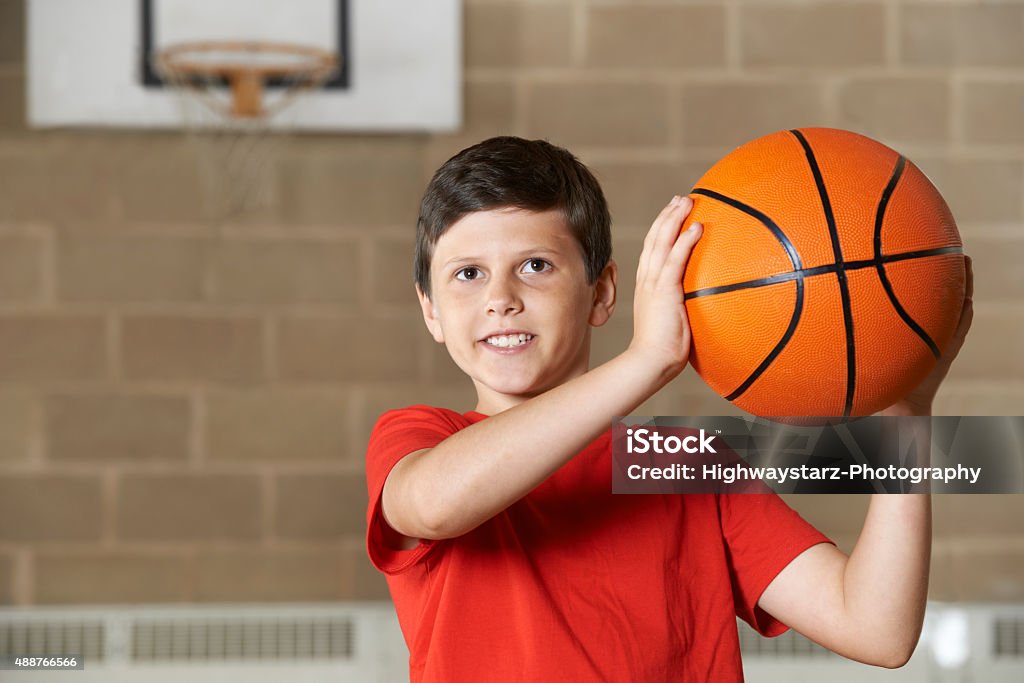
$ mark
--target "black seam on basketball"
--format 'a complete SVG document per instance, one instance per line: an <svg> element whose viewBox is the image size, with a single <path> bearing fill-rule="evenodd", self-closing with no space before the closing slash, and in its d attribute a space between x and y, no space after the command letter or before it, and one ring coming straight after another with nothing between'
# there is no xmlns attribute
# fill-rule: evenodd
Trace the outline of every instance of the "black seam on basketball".
<svg viewBox="0 0 1024 683"><path fill-rule="evenodd" d="M843 311L847 354L847 389L843 417L851 415L856 376L856 358L853 325L852 306L845 269L841 268L836 271ZM836 265L843 265L843 257L836 222L827 190L813 150L801 131L794 129L789 132L795 136L803 148L814 178L825 215Z"/></svg>
<svg viewBox="0 0 1024 683"><path fill-rule="evenodd" d="M688 293L684 293L684 299L686 300L726 293L739 290L768 286L784 282L800 279L805 276L807 271L800 272L789 272L755 280L741 282L723 286L711 287L693 291Z"/></svg>
<svg viewBox="0 0 1024 683"><path fill-rule="evenodd" d="M733 207L757 219L772 233L784 248L791 261L795 273L803 269L800 257L791 241L772 219L760 211L740 201L714 191L702 188L694 188L690 193L709 197Z"/></svg>
<svg viewBox="0 0 1024 683"><path fill-rule="evenodd" d="M767 369L784 349L794 334L802 314L804 295L804 283L802 279L795 280L796 288L796 298L793 315L783 336L769 354L759 365L743 382L737 389L725 397L728 401L733 401L743 394Z"/></svg>
<svg viewBox="0 0 1024 683"><path fill-rule="evenodd" d="M906 160L901 154L898 158L892 174L882 194L876 212L873 240L873 253L876 260L880 260L882 253L882 248L881 235L885 212L892 195L898 182L902 176L905 166Z"/></svg>
<svg viewBox="0 0 1024 683"><path fill-rule="evenodd" d="M788 327L782 338L772 351L751 375L725 399L732 401L740 396L759 378L786 346L794 333L802 313L804 294L804 278L836 272L840 280L841 292L845 292L844 316L849 316L850 326L847 331L848 359L852 345L852 311L849 307L849 294L846 288L846 271L868 268L879 268L888 263L962 252L962 247L944 247L885 255L869 259L837 263L811 268L803 268L797 251L785 233L765 214L735 199L714 191L697 187L690 192L722 202L751 216L767 227L782 245L794 266L794 271L728 285L705 288L684 293L685 300L731 292L744 289L768 286L796 280L797 292L796 309ZM848 362L848 390L844 417L849 417L852 410L852 383L849 379L850 366ZM799 131L791 131L801 140ZM812 170L817 167L814 160ZM809 156L813 161L813 152Z"/></svg>
<svg viewBox="0 0 1024 683"><path fill-rule="evenodd" d="M920 324L918 324L902 306L887 276L882 259L882 233L885 211L905 168L906 161L904 157L900 156L894 169L892 176L884 190L877 209L873 240L877 274L885 292L896 312L908 327L915 332L928 347L937 360L941 354L937 346Z"/></svg>
<svg viewBox="0 0 1024 683"><path fill-rule="evenodd" d="M952 254L962 254L963 250L961 246L949 246L947 247L941 247L924 250L918 250L887 255L882 256L881 263L892 263L905 260L941 255Z"/></svg>
<svg viewBox="0 0 1024 683"><path fill-rule="evenodd" d="M793 275L789 279L796 279L797 299L796 306L788 328L780 340L769 354L738 388L725 397L731 402L744 393L763 373L786 346L794 333L802 312L804 283L802 278L803 266L799 255L791 241L773 220L762 212L738 200L716 192L702 188L693 188L692 193L709 197L733 207L753 217L763 224L776 238L786 251L793 267Z"/></svg>
<svg viewBox="0 0 1024 683"><path fill-rule="evenodd" d="M739 290L767 286L798 279L833 273L841 268L847 271L878 267L882 264L886 264L909 260L963 252L962 247L952 246L885 255L878 259L868 259L853 261L847 261L842 264L832 264L804 269L800 271L789 272L742 282L690 291L684 294L685 300L726 293Z"/></svg>

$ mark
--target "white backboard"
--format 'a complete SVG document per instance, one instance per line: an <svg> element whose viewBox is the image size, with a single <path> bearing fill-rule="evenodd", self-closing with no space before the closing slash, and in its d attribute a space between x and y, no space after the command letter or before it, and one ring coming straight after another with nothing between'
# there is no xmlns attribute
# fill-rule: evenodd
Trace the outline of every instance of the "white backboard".
<svg viewBox="0 0 1024 683"><path fill-rule="evenodd" d="M160 81L143 54L175 43L202 40L257 40L303 44L338 51L345 67L325 87L302 96L271 122L270 126L323 131L354 130L454 130L461 124L461 4L456 0L112 0L27 0L28 104L30 124L37 127L82 126L173 128L183 125L182 107L177 95Z"/></svg>

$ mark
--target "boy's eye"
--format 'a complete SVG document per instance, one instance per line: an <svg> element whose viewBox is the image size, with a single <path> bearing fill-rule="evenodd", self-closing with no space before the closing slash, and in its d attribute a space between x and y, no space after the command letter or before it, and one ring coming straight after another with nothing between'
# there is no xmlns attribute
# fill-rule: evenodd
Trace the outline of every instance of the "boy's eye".
<svg viewBox="0 0 1024 683"><path fill-rule="evenodd" d="M473 267L466 267L457 271L455 275L456 279L466 281L470 281L478 278L480 274L479 268Z"/></svg>
<svg viewBox="0 0 1024 683"><path fill-rule="evenodd" d="M523 264L523 270L526 272L537 273L545 271L551 267L549 263L542 259L531 259Z"/></svg>

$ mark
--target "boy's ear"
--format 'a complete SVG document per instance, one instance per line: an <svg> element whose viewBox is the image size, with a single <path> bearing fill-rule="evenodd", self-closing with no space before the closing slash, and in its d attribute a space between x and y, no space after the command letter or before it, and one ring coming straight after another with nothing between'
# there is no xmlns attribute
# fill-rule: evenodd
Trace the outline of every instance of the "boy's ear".
<svg viewBox="0 0 1024 683"><path fill-rule="evenodd" d="M611 316L614 310L616 301L617 273L617 265L614 260L610 260L597 278L594 289L594 300L589 318L589 324L595 327L605 324Z"/></svg>
<svg viewBox="0 0 1024 683"><path fill-rule="evenodd" d="M436 342L440 343L444 343L444 338L437 309L428 295L423 292L418 283L415 286L425 323L431 335Z"/></svg>

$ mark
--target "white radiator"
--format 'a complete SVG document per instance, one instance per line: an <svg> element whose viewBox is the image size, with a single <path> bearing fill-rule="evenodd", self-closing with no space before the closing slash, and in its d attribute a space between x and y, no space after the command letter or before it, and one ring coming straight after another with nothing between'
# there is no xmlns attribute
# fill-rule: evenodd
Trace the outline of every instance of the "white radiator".
<svg viewBox="0 0 1024 683"><path fill-rule="evenodd" d="M382 683L406 681L408 656L391 603L353 603L336 605L172 606L0 608L0 654L84 655L84 672L0 671L1 683L73 681L77 683L177 683L183 679L191 683L279 683L321 683L343 681ZM922 638L913 658L905 667L892 671L856 664L831 653L791 631L777 638L764 639L740 622L740 636L746 679L751 683L859 683L881 681L944 683L1024 683L1024 606L959 606L931 603Z"/></svg>
<svg viewBox="0 0 1024 683"><path fill-rule="evenodd" d="M353 603L342 605L176 606L119 606L84 608L9 608L0 610L0 654L77 655L84 657L84 671L0 671L2 683L68 681L79 683L148 683L263 682L315 683L346 681L389 683L408 680L408 655L391 603Z"/></svg>

